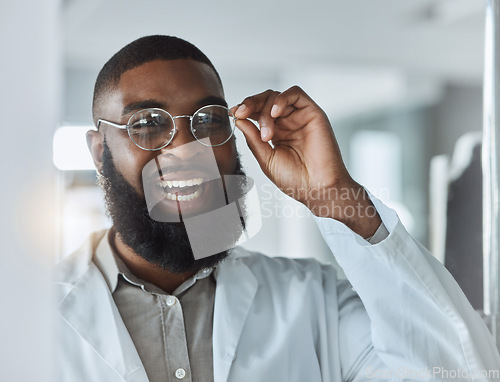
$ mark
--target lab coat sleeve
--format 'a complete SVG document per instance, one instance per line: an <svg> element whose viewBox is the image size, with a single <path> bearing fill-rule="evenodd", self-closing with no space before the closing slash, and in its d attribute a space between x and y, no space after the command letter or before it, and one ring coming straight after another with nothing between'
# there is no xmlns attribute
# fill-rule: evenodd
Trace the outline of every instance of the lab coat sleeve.
<svg viewBox="0 0 500 382"><path fill-rule="evenodd" d="M389 236L377 244L372 245L338 221L326 218L316 218L319 228L361 302L351 299L353 306L343 303L338 327L350 327L351 334L355 328L345 322L352 319L366 337L358 339L359 333L352 336L352 341L358 341L358 345L349 344L350 335L345 335L347 343L341 344L340 352L361 348L363 353L349 355L346 359L356 362L342 362L344 380L388 380L395 379L416 380L420 379L443 380L499 380L500 358L491 335L479 315L473 309L452 276L428 251L408 234L395 213L371 195L372 200L389 232ZM359 341L363 341L367 346L359 346ZM369 328L361 327L364 320Z"/></svg>

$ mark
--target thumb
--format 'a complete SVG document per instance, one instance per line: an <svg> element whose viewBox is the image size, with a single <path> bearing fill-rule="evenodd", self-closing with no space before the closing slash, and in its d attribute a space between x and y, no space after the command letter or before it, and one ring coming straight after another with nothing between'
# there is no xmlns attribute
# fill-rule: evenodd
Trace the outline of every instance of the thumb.
<svg viewBox="0 0 500 382"><path fill-rule="evenodd" d="M244 134L247 144L253 154L257 160L262 170L267 174L268 164L270 161L274 151L270 144L267 142L262 141L260 131L255 124L250 121L246 119L239 119L236 121L236 125L240 131Z"/></svg>

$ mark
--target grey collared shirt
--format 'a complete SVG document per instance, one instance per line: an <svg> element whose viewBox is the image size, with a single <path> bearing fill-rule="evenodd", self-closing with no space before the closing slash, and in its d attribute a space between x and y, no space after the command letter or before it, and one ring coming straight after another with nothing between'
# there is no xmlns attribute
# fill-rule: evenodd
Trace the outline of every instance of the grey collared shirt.
<svg viewBox="0 0 500 382"><path fill-rule="evenodd" d="M150 382L184 381L213 382L213 363L212 342L213 312L215 293L215 280L212 269L203 270L185 281L170 295L154 285L134 276L119 257L112 250L106 234L97 248L94 260L106 280L124 323L127 328L145 368Z"/></svg>

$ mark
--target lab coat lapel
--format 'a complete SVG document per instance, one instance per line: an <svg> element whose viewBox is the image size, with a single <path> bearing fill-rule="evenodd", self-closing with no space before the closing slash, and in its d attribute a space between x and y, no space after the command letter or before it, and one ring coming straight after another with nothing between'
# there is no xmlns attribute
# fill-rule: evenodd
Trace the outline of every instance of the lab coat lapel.
<svg viewBox="0 0 500 382"><path fill-rule="evenodd" d="M258 288L258 281L248 267L240 259L231 259L220 264L217 269L216 276L217 281L214 310L213 345L214 367L214 377L215 382L223 382L227 381L231 365L235 357L236 350L242 330Z"/></svg>
<svg viewBox="0 0 500 382"><path fill-rule="evenodd" d="M59 311L62 316L81 337L91 345L97 352L126 382L148 382L144 368L130 336L123 322L106 283L100 272L94 264L90 264L89 270L84 274L71 291L64 299L59 306ZM81 303L86 300L88 304Z"/></svg>

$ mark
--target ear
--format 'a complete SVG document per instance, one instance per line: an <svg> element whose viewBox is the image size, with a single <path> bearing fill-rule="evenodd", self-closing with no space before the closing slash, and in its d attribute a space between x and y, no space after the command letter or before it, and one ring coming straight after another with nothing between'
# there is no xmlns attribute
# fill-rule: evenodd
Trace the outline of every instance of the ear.
<svg viewBox="0 0 500 382"><path fill-rule="evenodd" d="M86 134L87 145L92 156L94 164L98 173L101 173L102 167L103 145L104 139L104 135L100 131L88 130Z"/></svg>

